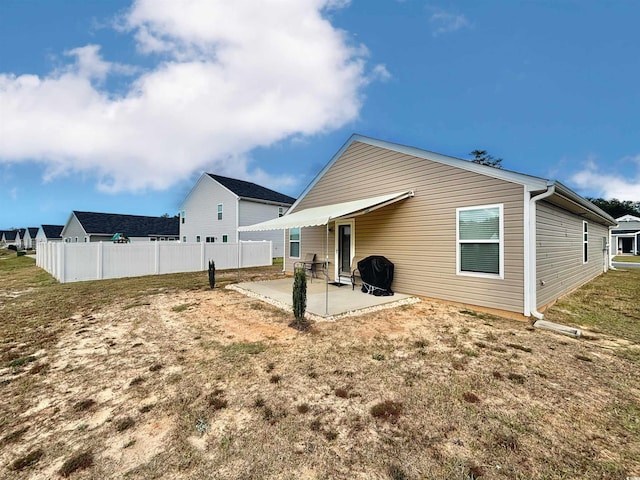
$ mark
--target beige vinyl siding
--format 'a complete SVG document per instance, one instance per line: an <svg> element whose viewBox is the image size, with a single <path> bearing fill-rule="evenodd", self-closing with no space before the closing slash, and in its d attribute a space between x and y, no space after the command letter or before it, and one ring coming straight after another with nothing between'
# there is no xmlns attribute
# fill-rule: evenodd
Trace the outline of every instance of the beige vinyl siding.
<svg viewBox="0 0 640 480"><path fill-rule="evenodd" d="M524 186L374 146L354 142L333 165L301 201L296 210L414 189L414 197L355 218L355 256L384 255L395 264L395 276L392 288L400 292L513 311L522 313L524 300L523 260L523 212ZM503 203L504 209L504 279L482 278L456 275L456 208ZM311 251L306 239L312 242L311 248L324 253L324 226L321 234L309 234L310 229L302 229L301 254ZM330 261L334 262L333 231L330 236Z"/></svg>
<svg viewBox="0 0 640 480"><path fill-rule="evenodd" d="M537 287L537 308L548 304L564 294L582 285L603 272L605 257L603 250L603 237L608 237L608 228L592 221L588 221L588 262L583 264L583 218L545 201L537 203L536 213Z"/></svg>

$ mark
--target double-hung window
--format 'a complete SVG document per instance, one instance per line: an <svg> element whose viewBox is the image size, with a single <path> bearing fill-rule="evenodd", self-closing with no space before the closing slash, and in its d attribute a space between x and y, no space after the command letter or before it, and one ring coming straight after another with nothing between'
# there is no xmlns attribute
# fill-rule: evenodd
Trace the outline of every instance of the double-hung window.
<svg viewBox="0 0 640 480"><path fill-rule="evenodd" d="M218 220L222 220L223 214L223 204L218 204L217 207L217 218Z"/></svg>
<svg viewBox="0 0 640 480"><path fill-rule="evenodd" d="M292 258L300 258L300 229L301 228L298 227L289 229L289 256Z"/></svg>
<svg viewBox="0 0 640 480"><path fill-rule="evenodd" d="M457 208L456 213L457 250L456 254L457 266L457 274L462 275L503 278L504 270L504 247L503 204Z"/></svg>

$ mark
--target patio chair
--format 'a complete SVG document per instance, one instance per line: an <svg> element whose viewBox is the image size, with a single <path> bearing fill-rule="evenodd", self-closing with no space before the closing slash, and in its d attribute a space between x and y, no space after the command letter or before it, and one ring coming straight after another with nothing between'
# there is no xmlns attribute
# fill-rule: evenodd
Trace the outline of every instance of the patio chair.
<svg viewBox="0 0 640 480"><path fill-rule="evenodd" d="M367 257L354 257L354 258L351 265L351 278L352 290L356 289L355 288L356 282L356 277L360 278L360 273L358 267L358 262L362 260L362 259Z"/></svg>
<svg viewBox="0 0 640 480"><path fill-rule="evenodd" d="M314 277L316 274L315 268L316 266L316 253L307 253L303 262L301 262L304 266L305 272L309 272L312 283Z"/></svg>

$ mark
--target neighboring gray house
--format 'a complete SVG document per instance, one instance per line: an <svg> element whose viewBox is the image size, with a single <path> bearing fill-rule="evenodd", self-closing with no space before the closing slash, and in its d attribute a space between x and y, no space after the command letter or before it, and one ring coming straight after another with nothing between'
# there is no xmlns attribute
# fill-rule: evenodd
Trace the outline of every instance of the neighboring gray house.
<svg viewBox="0 0 640 480"><path fill-rule="evenodd" d="M124 235L132 242L145 241L174 241L178 240L179 229L178 218L155 217L134 215L73 211L69 219L63 228L61 234L63 241L68 243L89 242L110 242L116 233Z"/></svg>
<svg viewBox="0 0 640 480"><path fill-rule="evenodd" d="M43 224L38 230L36 237L36 244L40 243L55 242L62 241L61 233L64 227L63 225L47 225Z"/></svg>
<svg viewBox="0 0 640 480"><path fill-rule="evenodd" d="M631 254L640 255L640 218L632 215L625 215L616 219L617 225L611 232L612 254Z"/></svg>
<svg viewBox="0 0 640 480"><path fill-rule="evenodd" d="M371 255L383 255L396 265L392 288L400 292L536 316L560 296L582 285L608 269L609 260L606 248L610 226L617 224L612 217L559 182L491 167L420 149L357 135L353 135L311 182L284 217L240 229L250 231L287 228L284 265L290 273L295 263L314 253L319 260L329 259L328 272L331 280L349 283L354 260Z"/></svg>
<svg viewBox="0 0 640 480"><path fill-rule="evenodd" d="M183 242L207 242L236 243L240 240L252 240L256 241L267 240L272 241L274 257L282 257L284 252L284 231L255 232L239 234L238 227L253 224L283 216L296 199L250 182L208 173L203 173L184 201L180 210L180 237Z"/></svg>

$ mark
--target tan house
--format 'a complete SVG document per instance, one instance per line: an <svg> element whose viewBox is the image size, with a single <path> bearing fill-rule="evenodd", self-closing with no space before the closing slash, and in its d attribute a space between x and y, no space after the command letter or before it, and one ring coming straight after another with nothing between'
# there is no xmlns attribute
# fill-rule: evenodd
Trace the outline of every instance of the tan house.
<svg viewBox="0 0 640 480"><path fill-rule="evenodd" d="M617 224L612 217L559 182L486 166L424 150L357 135L353 135L306 188L288 212L281 218L239 229L244 231L286 228L285 269L292 272L294 264L312 253L327 263L330 280L348 283L353 260L372 255L383 255L395 264L393 289L399 292L537 316L540 310L563 294L585 283L608 269L608 228Z"/></svg>

